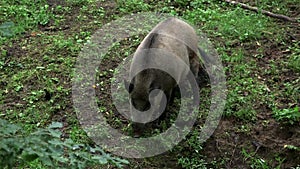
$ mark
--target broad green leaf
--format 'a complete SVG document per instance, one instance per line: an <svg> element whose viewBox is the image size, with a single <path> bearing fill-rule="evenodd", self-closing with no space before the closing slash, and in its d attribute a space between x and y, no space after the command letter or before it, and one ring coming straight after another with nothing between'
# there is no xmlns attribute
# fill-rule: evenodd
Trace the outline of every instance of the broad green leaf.
<svg viewBox="0 0 300 169"><path fill-rule="evenodd" d="M60 138L62 133L60 131L54 130L49 130L50 133L52 137Z"/></svg>
<svg viewBox="0 0 300 169"><path fill-rule="evenodd" d="M47 128L51 129L62 128L63 126L63 124L59 122L52 122L52 124Z"/></svg>
<svg viewBox="0 0 300 169"><path fill-rule="evenodd" d="M93 160L97 160L100 164L106 164L108 162L107 159L102 156L93 156L92 158Z"/></svg>

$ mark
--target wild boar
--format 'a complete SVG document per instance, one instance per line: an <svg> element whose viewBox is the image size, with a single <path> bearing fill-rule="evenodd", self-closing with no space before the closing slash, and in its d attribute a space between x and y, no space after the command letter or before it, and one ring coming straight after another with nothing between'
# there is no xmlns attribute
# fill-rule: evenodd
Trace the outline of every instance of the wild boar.
<svg viewBox="0 0 300 169"><path fill-rule="evenodd" d="M171 17L166 20L161 22L155 27L152 30L144 39L138 47L133 57L130 71L133 71L135 66L143 67L145 65L149 64L150 60L155 64L159 64L160 60L164 54L163 52L150 52L146 49L154 49L167 52L165 53L170 53L185 63L193 74L196 79L198 79L198 74L201 67L200 64L200 52L203 56L205 53L198 48L198 38L194 29L187 23L177 18ZM152 114L151 120L143 119L145 120L137 120L138 123L144 123L152 121L157 117L155 112L166 107L162 104L167 104L171 102L173 93L178 84L176 83L183 77L187 75L186 70L180 65L169 66L170 70L177 73L176 77L170 75L164 71L156 69L146 69L134 75L132 75L130 83L125 81L125 86L129 93L131 108L131 112L138 110L139 112L143 112L151 110L150 114ZM160 104L164 99L166 103ZM152 91L157 91L150 96ZM152 109L151 105L157 106ZM163 91L159 93L156 89ZM170 58L171 60L175 58Z"/></svg>

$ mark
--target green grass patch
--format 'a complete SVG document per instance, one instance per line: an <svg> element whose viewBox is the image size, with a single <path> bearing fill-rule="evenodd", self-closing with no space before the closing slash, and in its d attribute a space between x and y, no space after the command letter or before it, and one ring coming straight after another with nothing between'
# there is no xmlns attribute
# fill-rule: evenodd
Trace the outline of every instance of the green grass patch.
<svg viewBox="0 0 300 169"><path fill-rule="evenodd" d="M118 0L116 1L118 9L118 10L123 13L134 13L138 12L145 11L149 10L150 6L142 0L128 0L130 1L122 0Z"/></svg>
<svg viewBox="0 0 300 169"><path fill-rule="evenodd" d="M272 169L270 168L278 169L282 168L282 163L283 163L285 159L278 156L275 159L276 163L279 163L275 166L277 167L271 167L267 161L255 154L257 153L253 152L247 152L247 150L243 149L242 150L242 155L244 156L244 160L249 162L249 165L251 169L257 169L255 168L266 169Z"/></svg>
<svg viewBox="0 0 300 169"><path fill-rule="evenodd" d="M293 125L294 124L298 124L300 121L300 111L298 106L297 106L293 108L283 109L281 110L277 109L273 110L274 115L277 120L282 122L284 123L288 123Z"/></svg>
<svg viewBox="0 0 300 169"><path fill-rule="evenodd" d="M295 71L295 72L300 73L300 43L295 43L288 49L291 51L291 55L289 55L289 58L287 63L288 67Z"/></svg>
<svg viewBox="0 0 300 169"><path fill-rule="evenodd" d="M248 61L249 58L245 56L243 50L240 49L232 52L234 53L230 56L223 52L223 59L227 61L229 65L226 69L231 72L227 79L227 86L228 90L227 101L225 110L224 114L227 116L234 116L240 119L245 120L256 120L256 110L259 102L263 103L268 101L268 95L267 88L262 84L258 80L253 74L257 67L255 61L251 59Z"/></svg>
<svg viewBox="0 0 300 169"><path fill-rule="evenodd" d="M85 168L88 166L102 165L110 163L117 167L122 167L123 164L128 164L128 161L112 157L104 152L100 147L92 147L88 145L81 144L77 144L71 139L61 140L62 131L58 131L64 126L60 123L54 122L45 129L41 128L29 135L25 134L21 127L0 119L0 135L1 139L0 146L1 151L0 154L0 168L13 168L16 164L21 168L25 168L29 166L36 168L45 168L43 167L52 168Z"/></svg>
<svg viewBox="0 0 300 169"><path fill-rule="evenodd" d="M54 120L64 121L63 139L70 139L81 145L85 145L91 142L80 125L72 107L71 94L71 86L72 70L79 52L95 31L113 18L118 18L128 14L139 12L166 12L172 15L179 16L196 25L207 34L217 48L225 67L227 78L228 97L224 115L245 123L233 128L232 132L251 137L253 125L264 123L264 127L275 120L269 118L263 122L255 116L259 115L272 114L277 121L293 127L299 123L299 78L295 78L299 70L299 42L291 44L287 38L285 27L281 28L274 23L275 19L214 0L208 0L190 1L186 0L148 1L135 0L110 2L101 0L68 0L57 3L53 1L40 0L33 3L29 0L13 1L3 0L0 6L0 47L1 51L0 56L0 117L19 124L23 128L22 133L29 135L40 127L44 128ZM232 148L225 147L223 154L217 152L215 160L207 161L203 153L205 146L199 143L198 136L201 129L200 123L182 143L173 149L171 153L182 168L220 168L235 157L227 156L226 152L232 152ZM142 36L130 37L116 45L107 54L105 62L110 64L114 57L122 58L134 52L141 40ZM290 14L289 9L298 4L296 0L281 1L277 0L273 1L262 0L256 3L248 2L261 8L284 14ZM101 105L102 100L98 99L100 113L105 113L112 125L128 134L131 129L130 125L124 126L123 121L117 118L109 101L106 106ZM265 161L254 153L242 151L244 159L251 168L268 168L275 161ZM210 90L205 88L201 92L201 98L199 118L201 124L207 115L210 102ZM20 167L25 166L29 168L43 168L47 167L42 160L37 159L23 165L22 159L18 158L16 165ZM105 70L98 70L99 77L107 77L114 70L109 68ZM107 89L107 83L102 78L96 86L102 91ZM227 132L224 136L213 137L225 142L229 139L231 133ZM162 160L154 161L154 167L160 166L166 161ZM300 149L291 144L285 147L292 151ZM162 123L162 128L166 129L169 124ZM276 164L281 163L282 159L278 158ZM38 149L36 153L41 153L42 149ZM139 166L134 163L130 167ZM161 132L156 129L155 134ZM143 164L140 168L147 168Z"/></svg>
<svg viewBox="0 0 300 169"><path fill-rule="evenodd" d="M207 8L198 8L193 10L189 10L185 12L184 18L195 23L196 24L200 22L205 23L201 29L211 35L218 36L223 38L229 40L237 39L241 41L246 41L258 39L262 38L266 30L270 29L269 25L269 20L265 16L251 12L246 11L240 8L223 10L225 9L218 7L215 9Z"/></svg>
<svg viewBox="0 0 300 169"><path fill-rule="evenodd" d="M49 9L49 5L44 0L40 0L33 2L29 0L13 1L5 0L1 2L0 15L0 20L7 24L7 23L14 23L13 25L11 24L10 31L11 32L9 35L12 35L24 32L26 30L35 28L38 25L47 25L53 16L53 15ZM4 36L8 35L2 32L1 38L2 40Z"/></svg>

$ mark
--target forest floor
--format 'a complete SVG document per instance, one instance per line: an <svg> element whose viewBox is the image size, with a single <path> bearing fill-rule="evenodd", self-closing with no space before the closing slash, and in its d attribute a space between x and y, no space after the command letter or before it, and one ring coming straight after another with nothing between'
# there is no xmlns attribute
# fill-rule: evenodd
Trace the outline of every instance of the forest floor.
<svg viewBox="0 0 300 169"><path fill-rule="evenodd" d="M128 159L131 163L124 168L279 168L300 168L300 117L299 113L300 99L300 23L283 21L217 1L211 0L205 0L197 2L191 2L184 0L177 0L170 3L152 0L145 1L131 0L127 2L123 1L116 1L78 0L74 1L54 0L48 0L36 6L27 6L28 10L32 10L31 14L19 8L19 12L14 16L6 7L8 15L0 15L0 20L10 19L18 25L16 36L9 38L1 38L0 77L0 117L14 123L20 124L29 133L40 127L46 126L53 121L58 121L64 124L63 132L65 137L71 138L77 142L93 144L79 124L72 102L72 85L73 69L79 54L84 45L99 28L108 23L131 13L144 12L164 12L184 19L205 33L216 49L221 59L226 73L227 99L223 115L213 135L203 144L198 143L197 137L209 111L210 99L210 85L203 86L200 92L201 100L198 119L189 135L171 150L163 154L143 159ZM107 53L107 57L101 63L97 72L95 88L99 109L105 116L110 125L122 132L127 134L131 132L130 123L118 113L114 105L110 94L111 80L114 70L123 59L133 53L146 34L125 39L119 42ZM280 1L268 1L264 0L258 4L251 1L242 1L254 6L258 5L266 10L287 15L294 18L300 18L300 5L296 0ZM147 131L149 136L156 134L171 125L169 120L165 126ZM176 99L169 112L176 112L178 100Z"/></svg>

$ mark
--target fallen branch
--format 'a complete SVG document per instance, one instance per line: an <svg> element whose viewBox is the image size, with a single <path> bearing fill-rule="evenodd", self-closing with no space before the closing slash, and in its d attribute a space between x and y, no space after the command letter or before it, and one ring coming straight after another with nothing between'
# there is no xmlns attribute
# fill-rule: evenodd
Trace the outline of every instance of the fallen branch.
<svg viewBox="0 0 300 169"><path fill-rule="evenodd" d="M297 20L295 19L284 15L278 14L276 14L265 10L261 10L256 7L249 6L243 3L237 2L238 1L225 0L226 2L234 5L238 5L245 9L246 9L257 12L257 13L260 12L263 14L267 15L268 16L280 19L287 21L295 22Z"/></svg>

